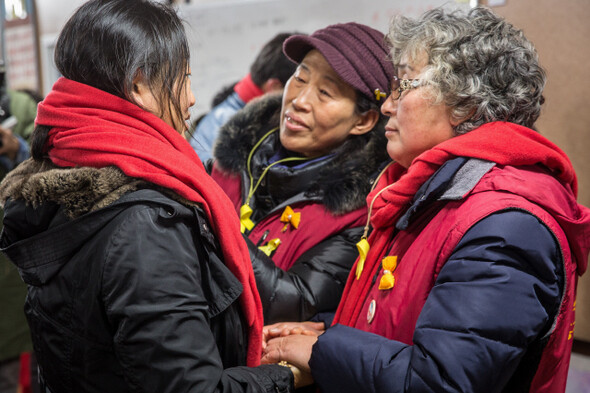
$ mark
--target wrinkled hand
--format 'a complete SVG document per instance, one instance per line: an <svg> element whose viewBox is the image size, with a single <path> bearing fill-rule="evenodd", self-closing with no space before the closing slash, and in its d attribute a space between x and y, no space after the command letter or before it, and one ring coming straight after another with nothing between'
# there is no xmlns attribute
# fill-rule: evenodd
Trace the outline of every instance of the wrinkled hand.
<svg viewBox="0 0 590 393"><path fill-rule="evenodd" d="M17 138L13 134L11 130L6 128L0 127L0 139L2 142L2 146L0 146L0 155L6 155L10 160L15 161L16 157L19 150L19 142Z"/></svg>
<svg viewBox="0 0 590 393"><path fill-rule="evenodd" d="M289 365L294 377L294 385L295 389L296 389L307 386L313 384L313 378L310 373L304 372L302 371L298 368L292 365Z"/></svg>
<svg viewBox="0 0 590 393"><path fill-rule="evenodd" d="M290 335L303 335L318 336L325 331L325 326L323 322L312 322L309 321L305 322L282 322L271 325L263 326L263 337L262 348L264 350L269 340L279 337L284 337Z"/></svg>
<svg viewBox="0 0 590 393"><path fill-rule="evenodd" d="M285 361L293 365L305 373L310 373L309 360L311 356L312 348L318 338L314 335L287 335L289 336L279 337L269 340L263 351L262 356L261 363L268 364L277 363L281 361Z"/></svg>

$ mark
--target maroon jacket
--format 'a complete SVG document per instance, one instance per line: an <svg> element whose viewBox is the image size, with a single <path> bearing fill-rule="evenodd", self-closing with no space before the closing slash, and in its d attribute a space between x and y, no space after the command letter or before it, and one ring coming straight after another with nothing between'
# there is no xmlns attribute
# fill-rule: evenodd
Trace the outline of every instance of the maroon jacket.
<svg viewBox="0 0 590 393"><path fill-rule="evenodd" d="M280 244L272 254L272 258L276 265L284 270L289 270L300 256L318 244L350 228L363 227L367 220L367 208L364 206L342 215L336 215L330 212L321 202L316 200L303 199L289 205L295 213L300 213L301 219L297 229L280 221L284 208L274 209L259 221L247 236L253 243L262 245L266 244L272 239L280 239ZM240 208L244 202L242 198L241 183L238 177L222 173L214 166L211 175L226 192L236 207L236 213L239 214Z"/></svg>

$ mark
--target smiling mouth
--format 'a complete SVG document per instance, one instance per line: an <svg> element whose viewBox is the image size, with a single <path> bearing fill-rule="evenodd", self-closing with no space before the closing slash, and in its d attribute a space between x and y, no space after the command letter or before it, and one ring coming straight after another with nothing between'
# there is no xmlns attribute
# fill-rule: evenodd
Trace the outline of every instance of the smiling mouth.
<svg viewBox="0 0 590 393"><path fill-rule="evenodd" d="M290 116L291 115L286 114L285 116L285 120L291 124L295 126L302 127L307 127L307 125L297 120Z"/></svg>
<svg viewBox="0 0 590 393"><path fill-rule="evenodd" d="M290 121L288 122L295 124L300 124L298 125L302 124L298 122L288 115L285 116L285 117L287 121Z"/></svg>

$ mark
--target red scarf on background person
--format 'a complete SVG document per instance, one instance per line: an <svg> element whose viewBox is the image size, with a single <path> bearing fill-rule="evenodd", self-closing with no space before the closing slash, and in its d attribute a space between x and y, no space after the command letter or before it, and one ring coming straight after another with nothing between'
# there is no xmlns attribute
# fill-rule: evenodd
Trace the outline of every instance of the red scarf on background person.
<svg viewBox="0 0 590 393"><path fill-rule="evenodd" d="M248 249L240 231L240 224L233 205L223 191L206 172L200 160L190 145L180 134L158 117L125 100L95 88L61 77L54 85L52 90L38 106L36 124L52 127L45 147L52 162L61 167L73 167L84 166L98 168L115 165L128 176L142 179L172 190L188 200L201 204L218 239L226 265L243 285L240 301L249 332L247 359L248 367L260 364L262 338L261 333L263 323L261 302L258 294Z"/></svg>
<svg viewBox="0 0 590 393"><path fill-rule="evenodd" d="M371 217L371 224L375 229L368 239L370 248L360 280L355 279L356 262L349 276L333 322L350 326L354 326L364 305L364 300L371 288L371 282L376 266L380 264L380 259L394 234L395 223L411 204L418 189L447 161L457 157L469 157L491 161L500 165L521 166L541 164L549 169L555 177L577 197L577 178L570 161L566 154L554 144L537 132L525 127L505 122L491 122L467 133L450 139L428 150L413 160L407 171L400 165L396 163L388 167L379 180L377 185L367 198L369 206L372 202Z"/></svg>
<svg viewBox="0 0 590 393"><path fill-rule="evenodd" d="M251 100L264 94L264 91L258 86L254 83L251 77L251 74L247 74L244 78L239 81L234 87L234 91L235 91L243 102L246 103L250 102Z"/></svg>

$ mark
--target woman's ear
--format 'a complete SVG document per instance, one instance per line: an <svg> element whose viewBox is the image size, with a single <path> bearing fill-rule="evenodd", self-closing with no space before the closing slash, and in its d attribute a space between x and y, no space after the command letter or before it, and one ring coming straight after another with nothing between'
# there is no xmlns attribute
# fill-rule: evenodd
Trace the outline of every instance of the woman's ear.
<svg viewBox="0 0 590 393"><path fill-rule="evenodd" d="M280 80L277 78L271 78L264 82L262 87L261 88L265 94L266 93L273 92L282 91L284 87Z"/></svg>
<svg viewBox="0 0 590 393"><path fill-rule="evenodd" d="M155 99L148 85L145 81L142 71L138 71L133 81L133 85L131 93L131 96L134 102L139 106L151 112L152 112L153 106Z"/></svg>
<svg viewBox="0 0 590 393"><path fill-rule="evenodd" d="M476 112L476 108L472 108L466 116L461 117L457 117L457 116L451 109L449 115L451 126L454 128L461 124L462 123L472 118Z"/></svg>
<svg viewBox="0 0 590 393"><path fill-rule="evenodd" d="M366 133L370 131L374 128L377 123L379 119L379 113L375 110L369 110L360 116L355 125L350 132L351 135L361 135Z"/></svg>

